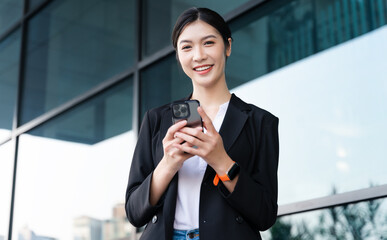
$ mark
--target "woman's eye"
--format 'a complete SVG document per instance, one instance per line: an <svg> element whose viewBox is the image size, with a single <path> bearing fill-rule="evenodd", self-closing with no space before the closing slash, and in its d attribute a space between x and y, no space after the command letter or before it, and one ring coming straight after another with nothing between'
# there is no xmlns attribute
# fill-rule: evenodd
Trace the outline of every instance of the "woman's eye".
<svg viewBox="0 0 387 240"><path fill-rule="evenodd" d="M190 48L190 46L184 46L180 49L185 50L186 50Z"/></svg>
<svg viewBox="0 0 387 240"><path fill-rule="evenodd" d="M206 40L205 45L211 45L215 43L212 41L207 41Z"/></svg>

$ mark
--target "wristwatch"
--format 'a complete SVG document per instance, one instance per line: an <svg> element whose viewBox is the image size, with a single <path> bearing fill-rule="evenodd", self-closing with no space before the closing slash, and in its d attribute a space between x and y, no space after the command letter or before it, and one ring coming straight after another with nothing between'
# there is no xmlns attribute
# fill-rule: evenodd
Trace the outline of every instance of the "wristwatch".
<svg viewBox="0 0 387 240"><path fill-rule="evenodd" d="M230 181L234 179L238 174L240 170L240 166L235 162L234 163L226 173L225 175L221 176L220 177L217 173L214 178L213 183L216 187L217 186L219 182L219 179L223 181Z"/></svg>

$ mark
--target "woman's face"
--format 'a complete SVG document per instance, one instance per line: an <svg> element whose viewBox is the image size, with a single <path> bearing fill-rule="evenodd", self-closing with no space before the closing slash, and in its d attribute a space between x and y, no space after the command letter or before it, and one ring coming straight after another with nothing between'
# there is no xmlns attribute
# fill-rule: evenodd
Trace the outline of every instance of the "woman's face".
<svg viewBox="0 0 387 240"><path fill-rule="evenodd" d="M185 26L177 41L177 51L179 60L183 70L193 82L194 86L210 87L214 87L221 81L225 81L225 68L226 56L230 56L231 50L230 46L225 52L225 45L222 37L218 31L215 28L201 20L198 20ZM231 38L229 39L229 43L231 47Z"/></svg>

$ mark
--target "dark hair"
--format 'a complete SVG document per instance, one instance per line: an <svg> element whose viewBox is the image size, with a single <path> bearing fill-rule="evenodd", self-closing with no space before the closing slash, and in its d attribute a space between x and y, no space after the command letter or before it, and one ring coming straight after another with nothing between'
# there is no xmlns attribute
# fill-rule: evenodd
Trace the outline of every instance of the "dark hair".
<svg viewBox="0 0 387 240"><path fill-rule="evenodd" d="M207 8L200 8L192 7L183 12L178 18L172 32L172 42L173 46L177 51L177 42L180 35L182 31L186 25L196 21L197 20L201 20L205 22L213 27L219 32L223 39L226 50L229 46L228 38L231 38L231 32L228 26L224 20L219 14L214 11Z"/></svg>

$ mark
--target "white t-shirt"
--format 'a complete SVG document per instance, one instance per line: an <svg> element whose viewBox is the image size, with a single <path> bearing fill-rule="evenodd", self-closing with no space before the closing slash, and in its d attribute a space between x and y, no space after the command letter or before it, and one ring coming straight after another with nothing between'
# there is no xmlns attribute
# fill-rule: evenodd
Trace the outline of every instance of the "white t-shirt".
<svg viewBox="0 0 387 240"><path fill-rule="evenodd" d="M174 229L185 230L195 229L199 227L199 209L200 191L201 185L207 164L203 159L197 156L193 156L185 161L178 173L178 189L174 225ZM217 115L213 121L213 125L218 133L223 122L229 103L229 101L219 106Z"/></svg>

